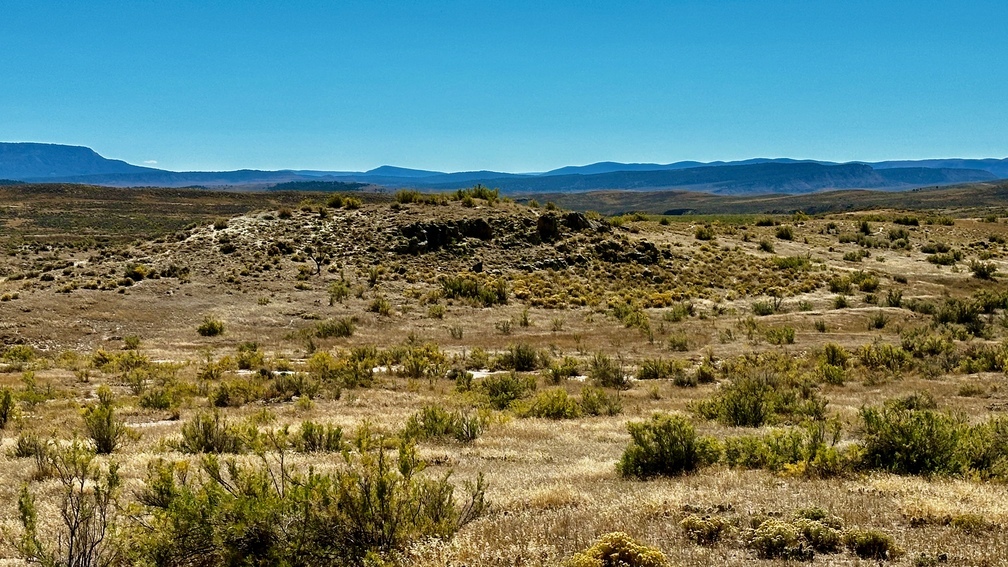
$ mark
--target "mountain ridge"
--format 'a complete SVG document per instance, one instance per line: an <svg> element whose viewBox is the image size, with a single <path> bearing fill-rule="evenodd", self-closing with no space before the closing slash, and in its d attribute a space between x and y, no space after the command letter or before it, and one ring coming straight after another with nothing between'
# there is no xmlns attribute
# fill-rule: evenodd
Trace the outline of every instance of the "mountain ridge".
<svg viewBox="0 0 1008 567"><path fill-rule="evenodd" d="M769 158L711 162L681 161L667 164L602 162L578 166L566 166L539 173L510 173L490 171L443 172L384 165L362 172L310 170L254 170L177 172L133 165L121 160L107 159L88 147L26 142L0 143L0 178L28 182L67 182L126 187L145 186L264 186L302 182L327 182L360 183L396 188L439 190L455 189L479 183L499 188L506 193L564 192L606 189L641 190L680 188L726 194L755 194L804 193L830 189L856 188L898 190L931 185L943 185L1008 178L1008 158L967 159L961 158L840 163L805 159Z"/></svg>

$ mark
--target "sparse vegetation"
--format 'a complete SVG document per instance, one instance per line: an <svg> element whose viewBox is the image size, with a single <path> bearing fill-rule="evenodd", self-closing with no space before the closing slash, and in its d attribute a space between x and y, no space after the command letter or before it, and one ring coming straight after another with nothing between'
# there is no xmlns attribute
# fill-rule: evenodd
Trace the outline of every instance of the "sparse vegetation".
<svg viewBox="0 0 1008 567"><path fill-rule="evenodd" d="M974 192L964 213L944 189L913 193L914 200L940 203L942 211L898 208L906 193L872 195L881 206L839 211L817 195L750 201L711 195L684 196L683 212L592 202L613 217L561 209L580 197L562 194L534 209L484 187L449 193L232 194L211 192L87 189L87 200L55 185L31 194L0 188L8 204L0 241L0 302L4 314L0 363L0 423L7 438L0 562L68 560L64 500L95 511L109 486L104 537L95 549L114 564L486 565L500 563L598 565L634 548L669 565L724 561L745 565L813 559L818 564L903 560L932 566L947 551L949 563L989 563L1007 517L993 503L1008 498L1008 421L1002 417L1008 365L1008 300L998 270L1006 257L1003 207ZM715 201L745 214L693 214ZM217 338L193 333L208 314ZM592 544L616 524L629 534ZM67 477L62 462L89 463ZM490 501L493 516L473 523Z"/></svg>

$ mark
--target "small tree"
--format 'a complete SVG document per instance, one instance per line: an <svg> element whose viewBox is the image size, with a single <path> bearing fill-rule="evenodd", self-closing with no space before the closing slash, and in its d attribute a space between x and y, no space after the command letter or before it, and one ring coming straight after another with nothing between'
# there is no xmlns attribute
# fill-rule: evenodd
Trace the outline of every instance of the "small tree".
<svg viewBox="0 0 1008 567"><path fill-rule="evenodd" d="M69 447L53 450L47 457L59 483L62 498L60 509L62 524L55 535L50 534L44 539L40 536L34 497L25 485L21 490L18 503L20 520L24 530L18 548L25 561L45 566L102 567L117 563L116 551L108 540L115 528L116 500L120 483L117 465L112 462L104 472L92 462L95 455L84 445L75 441Z"/></svg>

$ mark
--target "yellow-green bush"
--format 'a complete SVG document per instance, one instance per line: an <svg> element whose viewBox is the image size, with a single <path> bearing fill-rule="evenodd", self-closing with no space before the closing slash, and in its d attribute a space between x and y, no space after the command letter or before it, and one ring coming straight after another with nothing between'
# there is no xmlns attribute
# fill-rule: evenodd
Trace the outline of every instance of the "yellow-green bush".
<svg viewBox="0 0 1008 567"><path fill-rule="evenodd" d="M624 532L614 532L603 535L590 547L574 555L564 563L564 567L668 567L668 561L664 554L656 548L640 544Z"/></svg>

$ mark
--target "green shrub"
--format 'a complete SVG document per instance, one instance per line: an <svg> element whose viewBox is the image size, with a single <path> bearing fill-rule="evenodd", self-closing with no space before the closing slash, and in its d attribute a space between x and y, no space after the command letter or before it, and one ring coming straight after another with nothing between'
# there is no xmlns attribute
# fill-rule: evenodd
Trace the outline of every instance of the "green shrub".
<svg viewBox="0 0 1008 567"><path fill-rule="evenodd" d="M614 532L603 535L590 547L576 554L563 563L564 567L668 567L669 564L664 554L659 550L639 543L623 532Z"/></svg>
<svg viewBox="0 0 1008 567"><path fill-rule="evenodd" d="M971 471L982 479L991 479L1003 482L1008 481L1008 417L1000 416L973 426L970 431L968 437L962 445L960 451L964 454Z"/></svg>
<svg viewBox="0 0 1008 567"><path fill-rule="evenodd" d="M888 323L889 319L883 311L879 311L870 317L868 326L869 330L878 330L883 329L886 325Z"/></svg>
<svg viewBox="0 0 1008 567"><path fill-rule="evenodd" d="M496 409L501 410L508 408L515 401L526 397L536 389L536 381L534 377L520 375L514 372L503 374L496 374L485 377L479 384L479 389L488 396L490 405Z"/></svg>
<svg viewBox="0 0 1008 567"><path fill-rule="evenodd" d="M792 524L783 520L769 519L763 522L746 537L746 547L754 551L759 558L807 561L812 559L814 552L801 538L801 532Z"/></svg>
<svg viewBox="0 0 1008 567"><path fill-rule="evenodd" d="M387 317L392 315L393 311L393 307L390 301L382 296L376 296L367 307L368 311Z"/></svg>
<svg viewBox="0 0 1008 567"><path fill-rule="evenodd" d="M959 448L967 434L967 428L962 418L931 409L920 409L915 399L902 400L888 400L880 407L865 407L860 411L863 424L862 461L867 468L883 470L900 474L955 474L963 471L966 464Z"/></svg>
<svg viewBox="0 0 1008 567"><path fill-rule="evenodd" d="M849 473L854 464L852 454L857 455L854 451L847 453L835 448L839 438L839 426L834 424L831 431L824 422L813 422L799 429L787 430L776 429L759 436L751 435L725 438L724 443L724 463L731 468L764 469L776 472L787 469L792 474L800 474L808 477L829 478Z"/></svg>
<svg viewBox="0 0 1008 567"><path fill-rule="evenodd" d="M501 368L513 370L520 372L528 372L540 368L542 359L539 351L530 345L523 343L519 343L510 346L508 350L500 357L499 364Z"/></svg>
<svg viewBox="0 0 1008 567"><path fill-rule="evenodd" d="M460 527L480 516L486 508L483 479L466 485L466 494L459 500L447 475L435 477L419 474L424 465L411 445L401 444L396 455L382 449L381 439L374 442L363 440L360 452L344 451L344 466L331 473L299 472L289 465L221 463L215 456L202 460L203 475L185 474L184 468L163 462L153 463L145 488L138 495L145 522L135 524L132 537L142 544L131 549L130 563L166 565L274 565L342 567L348 565L382 564L415 542L432 538L450 538Z"/></svg>
<svg viewBox="0 0 1008 567"><path fill-rule="evenodd" d="M784 269L797 271L808 270L811 266L811 262L809 258L800 256L790 256L788 257L779 257L773 259L773 265L778 269L784 270ZM760 246L761 250L765 248L762 245L763 241ZM766 251L773 252L771 244L771 249Z"/></svg>
<svg viewBox="0 0 1008 567"><path fill-rule="evenodd" d="M246 370L257 368L262 366L264 362L264 356L257 343L251 342L245 342L238 346L236 359L235 361L239 369Z"/></svg>
<svg viewBox="0 0 1008 567"><path fill-rule="evenodd" d="M538 393L521 412L522 416L553 419L574 419L581 416L582 406L562 388L555 388Z"/></svg>
<svg viewBox="0 0 1008 567"><path fill-rule="evenodd" d="M753 302L751 308L754 314L758 316L767 316L778 312L781 305L781 300L778 298L773 300L757 301Z"/></svg>
<svg viewBox="0 0 1008 567"><path fill-rule="evenodd" d="M872 344L860 347L857 352L857 356L861 364L867 368L874 370L880 370L884 369L894 373L898 372L910 363L910 355L899 346L877 342Z"/></svg>
<svg viewBox="0 0 1008 567"><path fill-rule="evenodd" d="M178 450L184 453L241 453L245 451L247 446L247 436L236 427L231 425L218 411L211 413L198 413L189 421L182 425L181 432L182 437L177 446Z"/></svg>
<svg viewBox="0 0 1008 567"><path fill-rule="evenodd" d="M217 336L223 334L224 330L224 323L221 321L207 316L202 323L198 326L197 331L201 336L208 337Z"/></svg>
<svg viewBox="0 0 1008 567"><path fill-rule="evenodd" d="M706 241L713 240L715 236L714 228L710 225L705 225L699 226L695 229L695 237L697 240Z"/></svg>
<svg viewBox="0 0 1008 567"><path fill-rule="evenodd" d="M933 316L935 324L953 324L962 325L968 333L978 336L984 335L985 323L982 317L980 305L974 301L954 298L945 299L945 303L936 309Z"/></svg>
<svg viewBox="0 0 1008 567"><path fill-rule="evenodd" d="M451 412L438 405L431 405L425 407L419 412L410 417L404 429L405 438L420 440L437 439L441 440L452 439L463 442L470 442L476 439L485 428L486 420L483 416L476 414L468 414L458 411Z"/></svg>
<svg viewBox="0 0 1008 567"><path fill-rule="evenodd" d="M775 232L775 235L778 239L790 241L794 239L794 234L792 229L790 226L782 225L783 226L778 226Z"/></svg>
<svg viewBox="0 0 1008 567"><path fill-rule="evenodd" d="M651 380L666 379L671 377L673 373L673 364L660 358L656 359L646 359L642 361L638 370L637 375L637 380Z"/></svg>
<svg viewBox="0 0 1008 567"><path fill-rule="evenodd" d="M860 558L880 561L897 559L903 554L903 550L897 545L891 535L874 529L849 529L843 536L844 544L849 550Z"/></svg>
<svg viewBox="0 0 1008 567"><path fill-rule="evenodd" d="M879 280L877 276L866 274L863 276L858 278L857 284L860 291L867 293L875 292L879 285Z"/></svg>
<svg viewBox="0 0 1008 567"><path fill-rule="evenodd" d="M331 319L320 322L316 325L315 336L322 339L337 337L338 338L343 338L352 336L354 332L356 321L354 317L344 317L337 319Z"/></svg>
<svg viewBox="0 0 1008 567"><path fill-rule="evenodd" d="M2 360L11 363L25 363L33 361L37 356L35 351L30 345L12 345L3 352Z"/></svg>
<svg viewBox="0 0 1008 567"><path fill-rule="evenodd" d="M343 302L349 297L350 291L348 283L345 280L341 279L332 282L328 287L329 303L330 307L336 302Z"/></svg>
<svg viewBox="0 0 1008 567"><path fill-rule="evenodd" d="M165 387L155 387L146 389L140 396L139 403L140 407L147 409L166 410L173 406L176 402L176 398L172 389Z"/></svg>
<svg viewBox="0 0 1008 567"><path fill-rule="evenodd" d="M614 416L622 413L622 404L617 394L610 394L600 388L587 386L581 390L579 404L583 413L590 416Z"/></svg>
<svg viewBox="0 0 1008 567"><path fill-rule="evenodd" d="M459 189L455 192L453 199L458 200L462 200L467 197L474 199L482 199L486 201L491 205L497 202L499 198L499 188L490 189L482 185L477 185L471 188ZM548 210L555 210L555 206L551 209L548 202L547 207Z"/></svg>
<svg viewBox="0 0 1008 567"><path fill-rule="evenodd" d="M3 388L0 392L0 429L4 429L8 421L14 414L16 404L15 403L13 393L10 388Z"/></svg>
<svg viewBox="0 0 1008 567"><path fill-rule="evenodd" d="M841 368L846 368L849 358L849 354L845 348L835 343L828 343L824 345L824 363Z"/></svg>
<svg viewBox="0 0 1008 567"><path fill-rule="evenodd" d="M630 385L628 378L623 371L622 365L614 361L609 357L602 353L596 353L590 362L588 374L589 378L598 386L620 389L628 389Z"/></svg>
<svg viewBox="0 0 1008 567"><path fill-rule="evenodd" d="M770 344L778 345L793 344L795 337L795 329L789 326L784 326L767 329L766 334L767 339Z"/></svg>
<svg viewBox="0 0 1008 567"><path fill-rule="evenodd" d="M720 388L712 397L695 403L693 408L700 416L717 421L727 426L742 427L758 427L777 422L782 419L808 418L816 420L824 419L827 401L806 383L793 384L774 373L750 371L739 376Z"/></svg>
<svg viewBox="0 0 1008 567"><path fill-rule="evenodd" d="M297 451L306 453L319 452L339 452L344 448L343 437L343 431L341 427L328 424L320 424L307 420L302 423L294 440L294 446Z"/></svg>
<svg viewBox="0 0 1008 567"><path fill-rule="evenodd" d="M554 384L558 384L565 379L579 375L578 365L577 361L572 357L566 356L560 362L551 364L546 373L550 382Z"/></svg>
<svg viewBox="0 0 1008 567"><path fill-rule="evenodd" d="M691 472L718 461L720 450L716 439L709 437L698 437L692 424L686 419L680 416L667 414L655 414L647 422L630 422L627 427L632 439L631 443L625 450L616 468L622 476L646 479L655 476L675 476Z"/></svg>
<svg viewBox="0 0 1008 567"><path fill-rule="evenodd" d="M450 299L465 299L484 307L489 307L506 304L508 300L508 289L506 280L499 278L495 280L473 275L460 275L454 276L447 276L440 278L443 296Z"/></svg>
<svg viewBox="0 0 1008 567"><path fill-rule="evenodd" d="M829 280L828 285L830 292L834 293L847 294L851 292L851 282L849 277L834 277Z"/></svg>
<svg viewBox="0 0 1008 567"><path fill-rule="evenodd" d="M699 545L706 546L714 546L731 530L731 524L726 520L720 516L713 515L701 516L692 514L681 520L680 525L686 538Z"/></svg>
<svg viewBox="0 0 1008 567"><path fill-rule="evenodd" d="M795 520L794 525L798 531L801 538L814 550L819 553L838 553L842 550L843 544L843 533L838 529L816 519L802 518Z"/></svg>
<svg viewBox="0 0 1008 567"><path fill-rule="evenodd" d="M85 428L94 445L96 454L109 454L113 452L121 439L127 432L126 426L114 416L114 401L112 391L104 385L98 389L97 394L99 400L98 404L87 407L84 413L84 420Z"/></svg>

